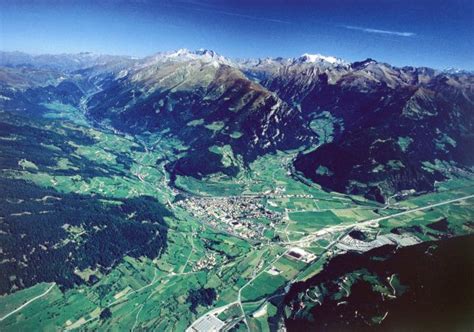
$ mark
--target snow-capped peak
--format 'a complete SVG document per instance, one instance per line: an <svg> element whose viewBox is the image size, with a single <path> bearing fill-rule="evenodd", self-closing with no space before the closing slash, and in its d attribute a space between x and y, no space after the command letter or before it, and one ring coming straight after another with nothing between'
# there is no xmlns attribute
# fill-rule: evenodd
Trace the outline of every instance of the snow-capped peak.
<svg viewBox="0 0 474 332"><path fill-rule="evenodd" d="M181 48L171 53L167 54L167 57L171 57L170 58L174 57L185 56L190 54L191 53L188 49L184 48Z"/></svg>
<svg viewBox="0 0 474 332"><path fill-rule="evenodd" d="M447 74L473 74L474 72L474 71L467 70L458 68L449 68L442 71Z"/></svg>
<svg viewBox="0 0 474 332"><path fill-rule="evenodd" d="M344 64L344 61L335 57L331 56L326 56L319 54L311 54L305 53L299 58L297 59L301 62L311 63L315 63L326 62L332 64Z"/></svg>
<svg viewBox="0 0 474 332"><path fill-rule="evenodd" d="M163 53L158 54L153 57L153 61L161 61L165 60L178 61L201 60L207 63L211 62L216 65L221 64L225 64L230 65L232 61L220 55L214 51L205 49L199 49L195 51L191 51L187 49L183 48L177 50L173 52Z"/></svg>

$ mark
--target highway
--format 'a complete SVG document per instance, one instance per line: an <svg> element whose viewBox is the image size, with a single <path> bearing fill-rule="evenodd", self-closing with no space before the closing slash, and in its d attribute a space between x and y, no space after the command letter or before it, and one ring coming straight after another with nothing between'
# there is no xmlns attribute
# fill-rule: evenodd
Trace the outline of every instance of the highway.
<svg viewBox="0 0 474 332"><path fill-rule="evenodd" d="M295 245L302 244L314 241L315 237L320 236L338 231L343 231L343 230L357 226L364 226L375 225L381 221L382 221L412 213L414 212L427 210L432 208L449 204L469 199L474 198L474 195L468 195L462 197L448 200L437 203L411 209L386 216L372 219L364 221L357 222L349 224L339 225L328 227L317 231L301 239L296 241L282 242L284 244Z"/></svg>

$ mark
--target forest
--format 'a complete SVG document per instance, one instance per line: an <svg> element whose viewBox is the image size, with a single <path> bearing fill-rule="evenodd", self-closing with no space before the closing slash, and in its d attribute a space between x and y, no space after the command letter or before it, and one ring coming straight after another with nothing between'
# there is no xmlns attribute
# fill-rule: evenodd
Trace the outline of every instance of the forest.
<svg viewBox="0 0 474 332"><path fill-rule="evenodd" d="M0 190L2 194L0 205L0 215L4 218L0 224L0 241L2 250L0 254L0 293L4 294L15 289L28 287L40 282L56 282L64 289L86 282L74 273L75 269L82 270L87 268L99 269L103 274L121 261L124 256L156 258L166 246L167 234L167 227L164 217L172 215L165 207L153 198L144 196L110 202L98 195L88 196L71 193L62 193L53 189L40 187L23 180L0 178Z"/></svg>

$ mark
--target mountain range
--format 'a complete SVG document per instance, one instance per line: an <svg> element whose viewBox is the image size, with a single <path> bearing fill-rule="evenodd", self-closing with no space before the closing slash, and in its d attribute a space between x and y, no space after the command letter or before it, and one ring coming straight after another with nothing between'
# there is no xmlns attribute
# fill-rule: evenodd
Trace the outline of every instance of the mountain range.
<svg viewBox="0 0 474 332"><path fill-rule="evenodd" d="M166 167L172 175L171 181L178 175L190 176L200 179L217 173L233 177L260 156L280 150L294 150L298 152L290 167L295 176L309 180L327 190L360 195L379 202L386 202L389 197L434 190L437 181L471 172L474 161L474 74L462 71L441 71L428 68L396 67L370 59L351 63L334 57L306 54L296 58L277 58L233 60L209 50L179 50L141 58L99 55L84 53L73 55L29 55L17 52L0 52L0 105L21 111L28 104L38 109L42 101L57 100L81 108L89 119L99 125L111 127L125 133L160 133L187 143L185 149L177 151ZM230 159L215 151L230 146Z"/></svg>

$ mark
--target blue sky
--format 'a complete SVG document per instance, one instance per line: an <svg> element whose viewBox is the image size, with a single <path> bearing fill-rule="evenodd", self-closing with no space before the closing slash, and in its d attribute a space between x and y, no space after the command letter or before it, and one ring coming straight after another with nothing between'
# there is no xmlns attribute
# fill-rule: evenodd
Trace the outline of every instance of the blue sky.
<svg viewBox="0 0 474 332"><path fill-rule="evenodd" d="M51 0L0 0L0 50L17 50L33 53L73 53L83 51L112 54L122 54L142 56L162 51L184 48L192 49L205 48L214 50L226 56L237 58L276 56L292 57L307 53L318 53L335 56L351 61L361 60L369 57L396 65L427 66L437 68L455 67L474 70L474 0L419 0L403 1L386 0L274 1L164 0L139 0L131 1L113 0L97 1Z"/></svg>

